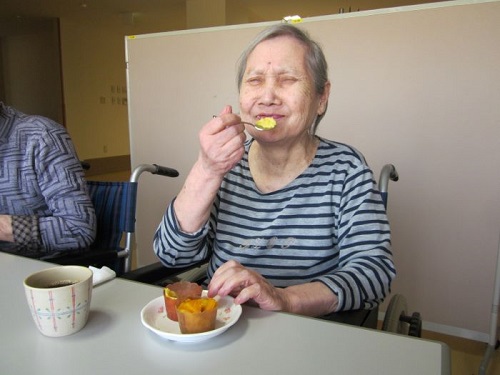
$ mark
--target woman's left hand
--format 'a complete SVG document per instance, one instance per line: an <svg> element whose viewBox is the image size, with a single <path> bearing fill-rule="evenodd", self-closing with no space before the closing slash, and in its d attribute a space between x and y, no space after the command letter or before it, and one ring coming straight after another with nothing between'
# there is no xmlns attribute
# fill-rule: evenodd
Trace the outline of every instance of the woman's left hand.
<svg viewBox="0 0 500 375"><path fill-rule="evenodd" d="M230 295L235 297L235 304L242 304L250 301L256 304L263 310L284 311L288 311L288 306L289 302L283 289L275 287L271 284L260 274L243 266L234 260L230 260L217 269L212 278L208 287L208 296L212 297L217 295L222 296Z"/></svg>

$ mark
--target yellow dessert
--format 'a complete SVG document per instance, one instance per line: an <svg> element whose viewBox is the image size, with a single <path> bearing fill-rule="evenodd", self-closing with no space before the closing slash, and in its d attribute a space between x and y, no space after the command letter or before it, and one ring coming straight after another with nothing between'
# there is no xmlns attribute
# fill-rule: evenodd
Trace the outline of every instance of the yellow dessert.
<svg viewBox="0 0 500 375"><path fill-rule="evenodd" d="M256 121L256 126L261 129L264 130L270 130L276 127L277 124L275 119L271 117L265 117Z"/></svg>
<svg viewBox="0 0 500 375"><path fill-rule="evenodd" d="M198 333L210 331L215 329L216 318L217 314L217 301L212 298L201 298L197 299L186 299L177 306L177 313L180 329L183 334Z"/></svg>

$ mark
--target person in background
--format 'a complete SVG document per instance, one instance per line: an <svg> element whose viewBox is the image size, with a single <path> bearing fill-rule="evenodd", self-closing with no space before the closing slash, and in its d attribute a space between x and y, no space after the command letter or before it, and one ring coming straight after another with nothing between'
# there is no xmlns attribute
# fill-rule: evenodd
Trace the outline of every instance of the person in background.
<svg viewBox="0 0 500 375"><path fill-rule="evenodd" d="M96 221L94 209L88 194L83 169L75 151L73 143L64 127L45 117L25 114L0 102L0 251L36 258L40 258L63 252L76 251L89 247L95 239L96 231Z"/></svg>
<svg viewBox="0 0 500 375"><path fill-rule="evenodd" d="M318 317L341 311L374 308L387 295L396 273L391 252L390 229L384 205L370 169L361 153L352 147L316 136L316 130L326 111L331 85L328 79L327 63L320 46L298 27L287 23L264 29L242 54L238 74L240 114L233 113L231 106L226 106L217 117L209 120L199 132L200 150L198 158L187 177L183 188L169 205L154 236L154 247L157 257L168 267L185 266L209 257L208 276L208 296L235 296L235 303L251 303L265 309ZM254 123L263 118L273 118L277 124L272 130L260 131L241 122ZM246 140L245 131L252 137Z"/></svg>

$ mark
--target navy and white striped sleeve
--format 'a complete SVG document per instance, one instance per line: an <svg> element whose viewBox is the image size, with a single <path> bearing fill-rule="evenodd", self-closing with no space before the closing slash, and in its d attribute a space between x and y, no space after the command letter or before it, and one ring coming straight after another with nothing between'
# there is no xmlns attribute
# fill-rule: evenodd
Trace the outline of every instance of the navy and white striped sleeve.
<svg viewBox="0 0 500 375"><path fill-rule="evenodd" d="M195 233L186 233L181 230L178 224L173 207L175 199L169 205L155 233L153 241L154 251L161 262L168 267L181 267L190 265L206 258L209 250L206 240L206 236L209 228L208 224Z"/></svg>
<svg viewBox="0 0 500 375"><path fill-rule="evenodd" d="M393 263L391 249L390 228L382 198L376 187L371 170L365 164L355 169L345 178L344 187L340 201L339 218L336 229L339 252L339 259L338 268L330 274L315 279L327 285L338 297L339 302L337 311L349 310L373 307L384 299L389 292L390 285L396 273Z"/></svg>

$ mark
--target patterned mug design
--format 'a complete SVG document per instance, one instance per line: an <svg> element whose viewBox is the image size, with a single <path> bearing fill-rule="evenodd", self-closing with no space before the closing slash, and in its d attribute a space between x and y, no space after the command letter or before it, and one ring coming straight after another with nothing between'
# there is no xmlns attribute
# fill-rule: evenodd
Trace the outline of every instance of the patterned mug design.
<svg viewBox="0 0 500 375"><path fill-rule="evenodd" d="M42 271L32 275L25 280L25 289L27 301L34 321L36 325L42 334L53 337L65 336L77 332L83 328L87 322L90 309L92 290L92 272L88 268L77 266L64 266ZM64 286L47 287L42 285L49 279L53 280L61 277L63 274L67 275L71 274L73 279L77 280L77 282Z"/></svg>

